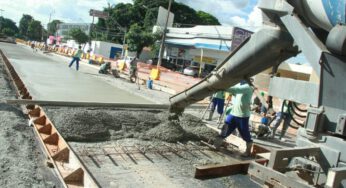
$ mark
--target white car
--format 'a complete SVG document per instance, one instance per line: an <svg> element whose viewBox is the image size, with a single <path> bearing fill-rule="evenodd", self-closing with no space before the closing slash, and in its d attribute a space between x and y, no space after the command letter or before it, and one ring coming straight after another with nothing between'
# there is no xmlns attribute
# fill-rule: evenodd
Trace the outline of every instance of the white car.
<svg viewBox="0 0 346 188"><path fill-rule="evenodd" d="M192 77L197 77L198 75L198 70L195 68L190 67L186 67L183 71L183 74L185 75L194 76Z"/></svg>

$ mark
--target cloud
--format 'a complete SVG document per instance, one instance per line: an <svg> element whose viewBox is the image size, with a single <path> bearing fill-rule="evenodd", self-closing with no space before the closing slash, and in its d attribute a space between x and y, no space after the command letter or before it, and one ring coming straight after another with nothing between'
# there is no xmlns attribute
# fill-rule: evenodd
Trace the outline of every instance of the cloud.
<svg viewBox="0 0 346 188"><path fill-rule="evenodd" d="M103 8L108 6L108 1L110 4L125 3L132 3L132 0L44 0L14 0L10 1L6 0L0 0L0 7L5 10L3 14L7 17L18 23L23 14L30 14L36 19L40 21L45 25L49 22L49 16L52 12L51 20L55 19L59 19L65 22L76 23L91 23L92 19L89 15L89 9L95 9L102 10ZM197 10L201 10L209 13L218 18L220 22L224 25L252 26L257 25L260 21L261 16L259 15L260 9L254 8L257 3L257 0L215 0L211 1L203 0L174 0L177 2L183 3Z"/></svg>
<svg viewBox="0 0 346 188"><path fill-rule="evenodd" d="M240 27L245 26L247 25L247 21L246 19L239 16L233 16L232 18L231 16L229 23L230 21L230 25L234 26L238 26Z"/></svg>
<svg viewBox="0 0 346 188"><path fill-rule="evenodd" d="M262 16L262 12L256 5L253 10L249 15L247 22L247 23L249 26L258 27L262 26L263 20Z"/></svg>
<svg viewBox="0 0 346 188"><path fill-rule="evenodd" d="M261 27L262 25L262 13L260 9L256 6L255 6L252 11L247 17L233 16L228 19L224 24L225 25L240 27L253 31L255 31Z"/></svg>

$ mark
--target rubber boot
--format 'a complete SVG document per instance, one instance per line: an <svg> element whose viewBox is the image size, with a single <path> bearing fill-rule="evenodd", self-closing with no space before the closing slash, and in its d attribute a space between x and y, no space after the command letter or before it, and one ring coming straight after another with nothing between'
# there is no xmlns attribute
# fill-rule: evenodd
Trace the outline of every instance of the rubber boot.
<svg viewBox="0 0 346 188"><path fill-rule="evenodd" d="M245 152L240 156L242 157L250 157L251 153L251 149L252 149L253 142L247 142L246 144L246 148Z"/></svg>
<svg viewBox="0 0 346 188"><path fill-rule="evenodd" d="M222 145L224 141L224 140L221 136L217 136L214 141L213 147L214 145L215 149L219 150Z"/></svg>
<svg viewBox="0 0 346 188"><path fill-rule="evenodd" d="M209 121L211 121L214 113L215 112L211 110L209 114L208 122Z"/></svg>

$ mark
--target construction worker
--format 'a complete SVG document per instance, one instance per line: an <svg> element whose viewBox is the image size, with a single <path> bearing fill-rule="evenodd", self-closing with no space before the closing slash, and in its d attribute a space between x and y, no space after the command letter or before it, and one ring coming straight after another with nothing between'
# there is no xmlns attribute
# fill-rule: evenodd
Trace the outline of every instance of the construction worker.
<svg viewBox="0 0 346 188"><path fill-rule="evenodd" d="M111 69L111 63L109 62L107 62L105 63L100 66L99 73L102 74L108 74L110 69Z"/></svg>
<svg viewBox="0 0 346 188"><path fill-rule="evenodd" d="M284 100L281 106L281 111L277 113L276 114L275 119L273 122L272 138L274 138L277 129L280 125L282 121L283 119L284 121L283 125L279 139L282 141L285 141L284 138L286 132L290 124L292 119L291 116L290 111L291 101L288 101Z"/></svg>
<svg viewBox="0 0 346 188"><path fill-rule="evenodd" d="M137 78L137 59L136 57L130 62L129 77L131 82L135 83Z"/></svg>
<svg viewBox="0 0 346 188"><path fill-rule="evenodd" d="M71 63L70 61L69 67L70 67L72 66L75 61L76 63L76 69L78 72L79 68L79 62L81 57L83 53L82 49L81 51L81 46L79 46L77 51L73 57Z"/></svg>
<svg viewBox="0 0 346 188"><path fill-rule="evenodd" d="M223 114L225 99L225 92L223 91L219 91L215 93L212 97L211 104L212 102L210 112L208 120L211 121L216 107L217 107L217 111L220 116L219 118L221 118L222 114Z"/></svg>
<svg viewBox="0 0 346 188"><path fill-rule="evenodd" d="M252 141L249 129L249 122L250 112L251 98L253 94L253 89L244 79L240 83L235 86L230 88L226 91L233 95L233 105L231 113L227 116L220 134L215 140L214 147L219 148L222 144L224 139L227 137L237 128L243 140L246 141L246 151L241 155L244 157L250 156L253 141Z"/></svg>

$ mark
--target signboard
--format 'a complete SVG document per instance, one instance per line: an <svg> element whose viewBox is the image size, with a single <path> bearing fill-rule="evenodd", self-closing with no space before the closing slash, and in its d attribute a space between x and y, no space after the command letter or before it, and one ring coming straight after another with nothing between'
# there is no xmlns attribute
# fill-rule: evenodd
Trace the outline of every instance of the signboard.
<svg viewBox="0 0 346 188"><path fill-rule="evenodd" d="M236 49L239 45L240 45L249 37L254 33L252 32L241 28L235 27L234 26L232 37L231 51L232 50Z"/></svg>
<svg viewBox="0 0 346 188"><path fill-rule="evenodd" d="M101 18L106 19L109 17L109 14L106 12L101 11L92 9L91 8L89 12L90 16Z"/></svg>
<svg viewBox="0 0 346 188"><path fill-rule="evenodd" d="M202 61L207 64L214 65L216 65L216 59L209 57L203 57ZM201 57L199 56L195 56L193 59L194 62L202 63L201 61Z"/></svg>
<svg viewBox="0 0 346 188"><path fill-rule="evenodd" d="M156 25L162 27L164 27L167 19L168 10L160 6L159 8L157 20ZM168 23L167 27L172 27L173 25L174 18L174 14L171 12L170 11Z"/></svg>

